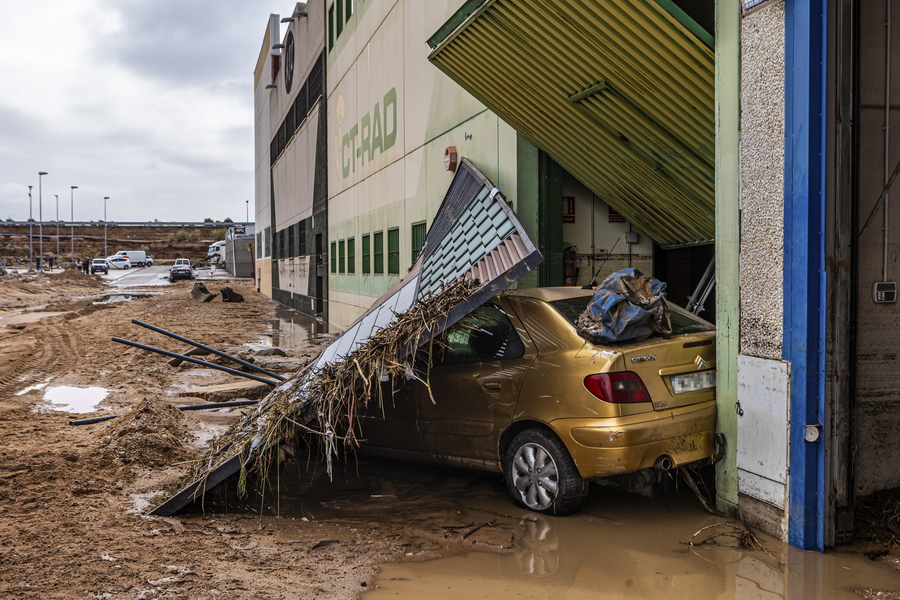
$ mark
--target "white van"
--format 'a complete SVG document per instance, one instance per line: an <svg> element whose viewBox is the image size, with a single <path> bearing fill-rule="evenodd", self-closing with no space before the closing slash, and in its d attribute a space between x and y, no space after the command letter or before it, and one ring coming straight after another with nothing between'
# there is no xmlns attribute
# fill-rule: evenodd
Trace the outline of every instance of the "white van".
<svg viewBox="0 0 900 600"><path fill-rule="evenodd" d="M131 264L141 267L153 265L153 258L146 255L146 252L137 250L131 251L117 251L114 256L123 256L127 258Z"/></svg>

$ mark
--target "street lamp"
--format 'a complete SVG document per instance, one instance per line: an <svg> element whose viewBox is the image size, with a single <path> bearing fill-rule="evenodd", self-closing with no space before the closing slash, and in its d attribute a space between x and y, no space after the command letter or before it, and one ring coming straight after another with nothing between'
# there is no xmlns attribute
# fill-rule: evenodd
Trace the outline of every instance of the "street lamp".
<svg viewBox="0 0 900 600"><path fill-rule="evenodd" d="M56 202L56 241L57 243L56 256L57 263L58 265L60 254L59 225L59 196L55 194Z"/></svg>
<svg viewBox="0 0 900 600"><path fill-rule="evenodd" d="M29 270L33 270L34 266L33 259L33 228L32 205L32 190L33 186L29 185L28 187L29 203Z"/></svg>
<svg viewBox="0 0 900 600"><path fill-rule="evenodd" d="M249 200L246 200L246 223L249 224Z"/></svg>
<svg viewBox="0 0 900 600"><path fill-rule="evenodd" d="M104 197L104 256L108 256L107 245L107 212L106 210L108 197Z"/></svg>
<svg viewBox="0 0 900 600"><path fill-rule="evenodd" d="M74 242L74 189L78 189L78 186L70 186L71 190L70 204L71 208L70 227L71 255L72 262L73 268L75 265Z"/></svg>
<svg viewBox="0 0 900 600"><path fill-rule="evenodd" d="M47 175L47 172L39 172L39 248L39 255L38 264L42 272L43 269L43 245L42 222L42 176Z"/></svg>

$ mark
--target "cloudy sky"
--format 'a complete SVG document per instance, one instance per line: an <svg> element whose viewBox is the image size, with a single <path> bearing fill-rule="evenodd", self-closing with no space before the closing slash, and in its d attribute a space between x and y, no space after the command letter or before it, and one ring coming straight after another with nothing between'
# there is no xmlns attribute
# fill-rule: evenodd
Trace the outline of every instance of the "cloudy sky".
<svg viewBox="0 0 900 600"><path fill-rule="evenodd" d="M26 220L29 215L28 185L33 186L32 216L38 220L38 171L47 171L41 182L43 220L55 220L58 194L60 220L69 220L71 192L73 184L75 220L103 220L104 196L109 196L105 210L110 221L245 219L247 199L253 216L253 73L270 13L289 15L295 3L289 0L0 0L0 219Z"/></svg>

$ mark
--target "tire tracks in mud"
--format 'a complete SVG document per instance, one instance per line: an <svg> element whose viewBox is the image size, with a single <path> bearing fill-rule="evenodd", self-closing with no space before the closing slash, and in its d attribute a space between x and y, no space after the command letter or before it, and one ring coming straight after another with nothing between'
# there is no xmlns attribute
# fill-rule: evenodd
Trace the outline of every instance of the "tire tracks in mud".
<svg viewBox="0 0 900 600"><path fill-rule="evenodd" d="M17 392L34 383L33 379L36 375L45 374L62 375L72 370L78 364L78 357L73 346L72 337L65 324L58 324L51 321L62 320L58 317L47 318L39 327L29 327L25 331L33 333L33 339L26 343L11 339L21 356L18 360L8 360L0 366L0 399L11 399ZM29 345L30 351L22 352Z"/></svg>

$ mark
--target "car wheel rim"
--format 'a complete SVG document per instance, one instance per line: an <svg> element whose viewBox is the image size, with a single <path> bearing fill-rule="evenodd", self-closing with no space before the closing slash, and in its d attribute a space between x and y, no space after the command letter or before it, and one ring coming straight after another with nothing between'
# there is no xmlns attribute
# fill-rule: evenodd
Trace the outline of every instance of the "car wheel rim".
<svg viewBox="0 0 900 600"><path fill-rule="evenodd" d="M545 510L550 508L557 496L559 487L557 466L550 453L541 445L534 443L527 443L518 448L513 458L512 465L512 475L514 485L520 494L522 503L532 510Z"/></svg>

